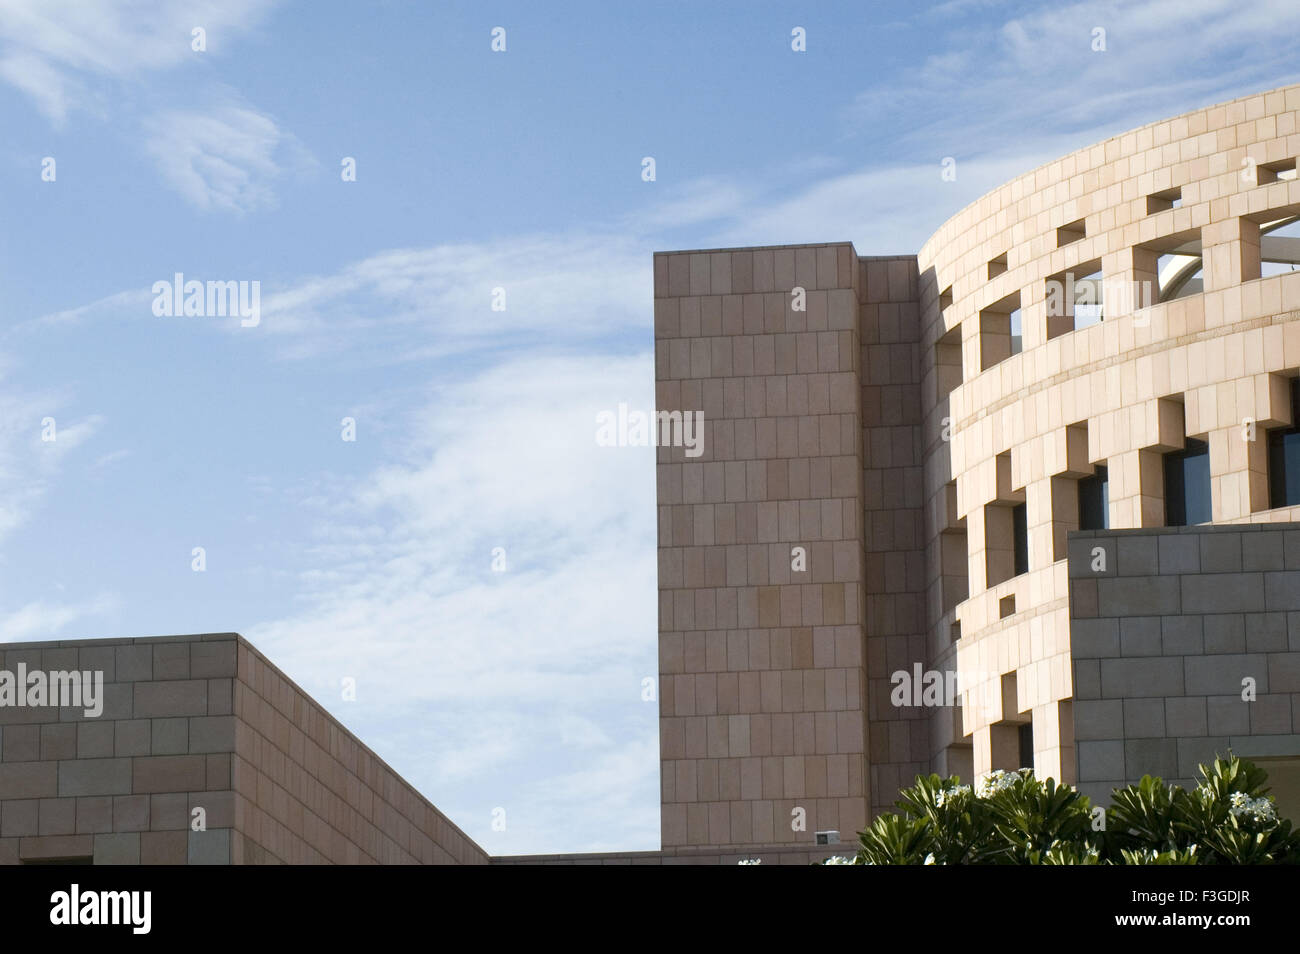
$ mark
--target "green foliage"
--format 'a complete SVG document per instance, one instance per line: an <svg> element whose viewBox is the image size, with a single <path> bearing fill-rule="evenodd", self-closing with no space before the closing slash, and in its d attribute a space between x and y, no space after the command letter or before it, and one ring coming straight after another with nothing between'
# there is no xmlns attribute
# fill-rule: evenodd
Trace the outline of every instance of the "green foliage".
<svg viewBox="0 0 1300 954"><path fill-rule="evenodd" d="M923 858L929 855L933 840L929 822L923 818L908 818L892 813L885 813L875 819L870 829L859 835L865 851L870 844L873 858L880 859L869 863L897 865L921 864Z"/></svg>
<svg viewBox="0 0 1300 954"><path fill-rule="evenodd" d="M1025 864L1059 846L1072 846L1075 850L1075 857L1080 857L1096 848L1089 838L1091 834L1090 801L1070 786L1059 786L1051 778L1041 783L1029 773L1022 773L1014 783L986 801L995 820L995 830L1004 855L999 859L1008 863Z"/></svg>
<svg viewBox="0 0 1300 954"><path fill-rule="evenodd" d="M1191 792L1149 776L1113 793L1112 805L1104 816L1071 786L1035 779L1029 770L992 773L967 787L956 777L918 776L913 786L900 793L896 812L882 814L859 836L860 848L852 863L903 865L942 864L1141 865L1300 864L1300 837L1290 822L1279 818L1267 793L1265 771L1232 755L1200 768L1200 782Z"/></svg>

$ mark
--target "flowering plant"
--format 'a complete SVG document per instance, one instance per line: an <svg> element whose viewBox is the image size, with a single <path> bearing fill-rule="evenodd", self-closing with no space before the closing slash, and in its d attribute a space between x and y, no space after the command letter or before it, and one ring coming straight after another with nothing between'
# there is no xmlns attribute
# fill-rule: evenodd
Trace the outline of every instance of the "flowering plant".
<svg viewBox="0 0 1300 954"><path fill-rule="evenodd" d="M977 778L973 785L962 785L957 777L919 776L913 786L900 793L897 812L882 813L861 836L855 864L961 864L1178 865L1300 863L1300 835L1279 814L1265 786L1266 772L1251 763L1230 755L1200 767L1200 783L1190 791L1148 776L1133 785L1114 790L1110 809L1096 808L1072 786L1035 778L1031 770L994 771Z"/></svg>

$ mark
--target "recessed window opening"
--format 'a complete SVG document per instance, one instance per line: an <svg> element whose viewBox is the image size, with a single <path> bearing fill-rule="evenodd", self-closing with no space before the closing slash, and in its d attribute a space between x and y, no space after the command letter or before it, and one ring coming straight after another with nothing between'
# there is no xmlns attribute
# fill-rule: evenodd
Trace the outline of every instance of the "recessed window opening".
<svg viewBox="0 0 1300 954"><path fill-rule="evenodd" d="M1278 181L1288 181L1296 179L1296 158L1290 158L1257 165L1257 183L1261 185Z"/></svg>
<svg viewBox="0 0 1300 954"><path fill-rule="evenodd" d="M1032 720L1019 726L1018 735L1018 750L1020 767L1032 770L1034 766L1034 749Z"/></svg>
<svg viewBox="0 0 1300 954"><path fill-rule="evenodd" d="M1069 332L1095 324L1103 319L1104 285L1100 259L1081 264L1049 277L1045 284L1046 328L1048 341Z"/></svg>
<svg viewBox="0 0 1300 954"><path fill-rule="evenodd" d="M1293 427L1272 429L1268 433L1270 508L1300 506L1300 377L1290 382Z"/></svg>
<svg viewBox="0 0 1300 954"><path fill-rule="evenodd" d="M1086 237L1085 219L1080 219L1057 228L1057 247L1059 248L1081 240Z"/></svg>
<svg viewBox="0 0 1300 954"><path fill-rule="evenodd" d="M1017 291L983 309L979 314L979 341L981 370L985 370L1019 352L1022 346L1020 315L1020 293Z"/></svg>
<svg viewBox="0 0 1300 954"><path fill-rule="evenodd" d="M1108 471L1107 466L1099 464L1095 469L1095 474L1078 480L1079 526L1081 530L1102 530L1109 529L1108 502L1109 504Z"/></svg>
<svg viewBox="0 0 1300 954"><path fill-rule="evenodd" d="M1014 551L1014 575L1020 575L1028 572L1029 567L1028 554L1027 519L1027 504L1018 504L1012 508Z"/></svg>
<svg viewBox="0 0 1300 954"><path fill-rule="evenodd" d="M1102 272L1099 268L1076 281L1076 298L1074 308L1074 329L1079 330L1101 322L1104 317L1104 285Z"/></svg>
<svg viewBox="0 0 1300 954"><path fill-rule="evenodd" d="M1158 260L1158 273L1159 301L1167 301L1203 293L1204 287L1202 258L1199 247L1193 252L1161 255Z"/></svg>
<svg viewBox="0 0 1300 954"><path fill-rule="evenodd" d="M1164 454L1164 470L1166 526L1186 526L1209 523L1212 516L1209 447L1204 441L1187 438L1184 450Z"/></svg>
<svg viewBox="0 0 1300 954"><path fill-rule="evenodd" d="M1261 260L1261 277L1266 278L1295 271L1300 268L1300 220L1292 215L1260 226L1261 236L1260 252Z"/></svg>
<svg viewBox="0 0 1300 954"><path fill-rule="evenodd" d="M934 360L936 379L936 398L942 402L955 388L961 384L963 375L962 358L961 330L959 326L949 330L936 342Z"/></svg>
<svg viewBox="0 0 1300 954"><path fill-rule="evenodd" d="M1175 187L1147 196L1147 215L1180 207L1182 203L1181 187Z"/></svg>

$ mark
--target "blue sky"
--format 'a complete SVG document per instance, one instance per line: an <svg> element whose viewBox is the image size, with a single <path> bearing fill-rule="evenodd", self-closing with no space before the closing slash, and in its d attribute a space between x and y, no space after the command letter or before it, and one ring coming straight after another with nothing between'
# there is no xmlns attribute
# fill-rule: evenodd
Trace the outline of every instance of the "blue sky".
<svg viewBox="0 0 1300 954"><path fill-rule="evenodd" d="M1151 120L1295 80L1296 4L1169 0L1112 3L541 3L0 0L0 640L238 631L246 636L493 854L658 848L657 705L641 701L641 679L657 674L653 455L648 449L596 447L596 412L652 404L652 251L666 249L852 240L861 254L913 253L950 214L1003 181L1055 156ZM153 316L151 285L178 272L196 280L260 281L262 320ZM807 52L790 50L793 27L807 30ZM341 181L342 158L356 158L357 182ZM506 52L489 49L494 26L506 28ZM342 418L356 419L357 441L341 440ZM644 156L656 158L656 181L641 181ZM956 182L939 177L946 156L957 160ZM1106 51L1091 50L1093 27L1106 29ZM342 678L356 679L357 700L341 699ZM191 49L192 28L206 29L206 51ZM196 546L206 549L206 571L190 569ZM506 571L491 570L494 547L506 550ZM506 310L491 310L494 287L506 289ZM55 158L56 180L41 180L43 158ZM55 418L56 441L41 441L45 417ZM506 809L506 830L491 830L496 807Z"/></svg>

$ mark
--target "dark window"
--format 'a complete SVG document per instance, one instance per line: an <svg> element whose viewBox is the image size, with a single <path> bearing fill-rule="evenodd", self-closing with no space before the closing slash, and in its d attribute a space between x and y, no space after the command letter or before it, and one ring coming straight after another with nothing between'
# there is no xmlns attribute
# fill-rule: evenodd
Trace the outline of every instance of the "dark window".
<svg viewBox="0 0 1300 954"><path fill-rule="evenodd" d="M1019 748L1019 767L1033 769L1034 763L1033 729L1032 721L1019 726L1018 734Z"/></svg>
<svg viewBox="0 0 1300 954"><path fill-rule="evenodd" d="M1019 504L1012 508L1014 543L1014 575L1018 575L1028 572L1027 509L1026 504Z"/></svg>
<svg viewBox="0 0 1300 954"><path fill-rule="evenodd" d="M1188 438L1184 450L1165 454L1164 462L1166 526L1185 526L1206 523L1212 520L1209 449L1205 442Z"/></svg>
<svg viewBox="0 0 1300 954"><path fill-rule="evenodd" d="M1291 383L1291 398L1294 427L1269 431L1269 461L1270 507L1275 508L1300 505L1300 379L1293 379Z"/></svg>
<svg viewBox="0 0 1300 954"><path fill-rule="evenodd" d="M1108 510L1108 471L1106 466L1097 464L1094 475L1081 479L1078 484L1079 524L1081 530L1100 530L1109 529Z"/></svg>

